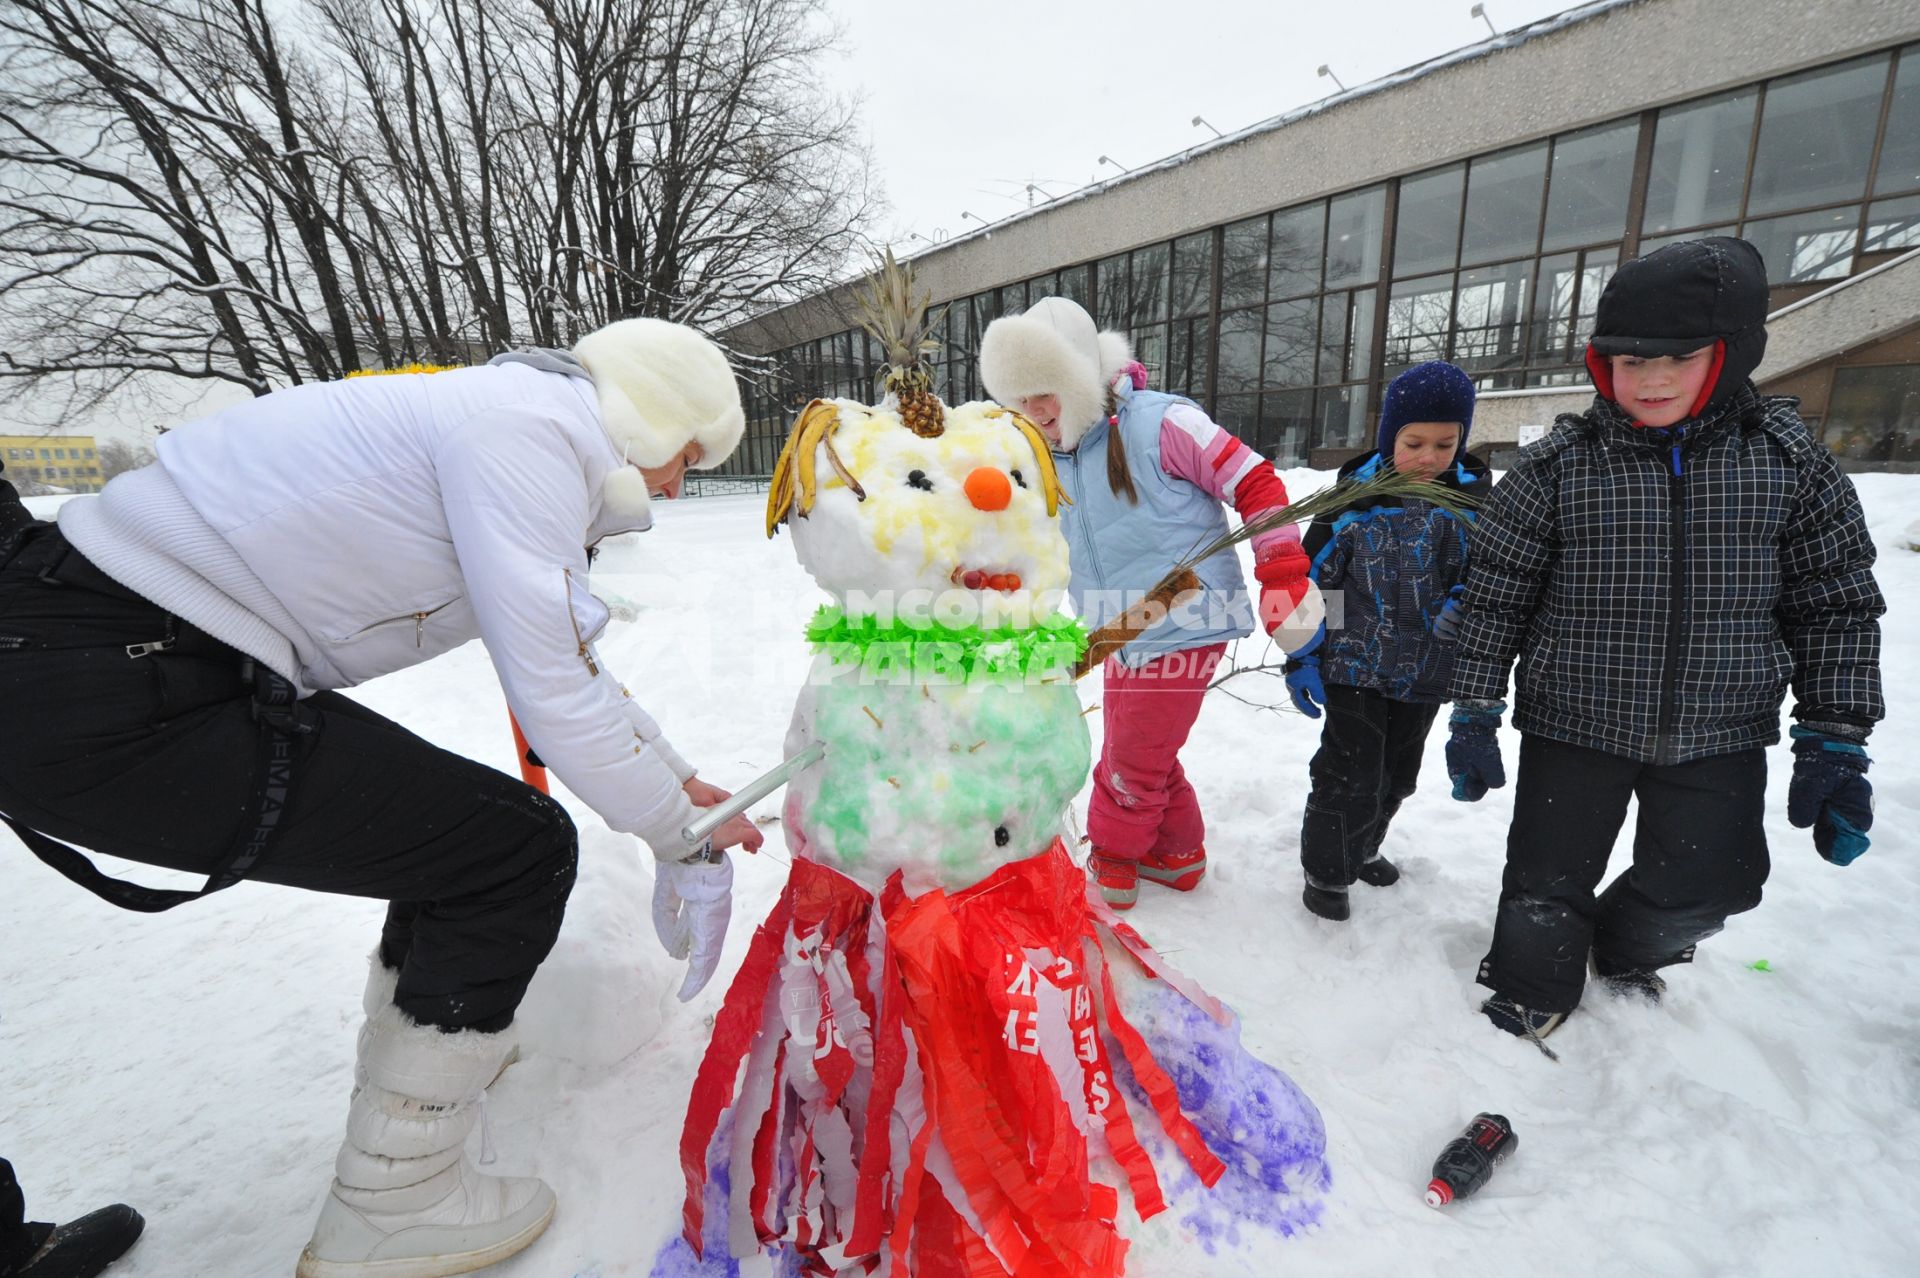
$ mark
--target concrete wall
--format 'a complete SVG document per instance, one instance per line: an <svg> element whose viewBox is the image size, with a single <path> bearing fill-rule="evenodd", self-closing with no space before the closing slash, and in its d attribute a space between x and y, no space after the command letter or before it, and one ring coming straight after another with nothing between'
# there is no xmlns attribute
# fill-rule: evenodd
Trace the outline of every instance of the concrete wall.
<svg viewBox="0 0 1920 1278"><path fill-rule="evenodd" d="M1871 344L1920 321L1920 248L1874 269L1849 279L1775 313L1770 319L1767 353L1754 379L1762 386Z"/></svg>
<svg viewBox="0 0 1920 1278"><path fill-rule="evenodd" d="M1397 83L1360 87L1277 126L1256 126L1100 188L1020 215L914 257L918 279L942 300L1419 169L1919 38L1920 4L1900 0L1603 0L1564 18L1547 20L1545 33L1494 39ZM743 350L762 353L848 327L852 313L843 295L830 294L794 305L734 329L729 340Z"/></svg>
<svg viewBox="0 0 1920 1278"><path fill-rule="evenodd" d="M1482 393L1477 397L1470 443L1475 452L1483 456L1499 446L1511 446L1517 442L1519 429L1527 425L1550 425L1559 414L1584 411L1593 400L1592 386L1582 385L1573 387L1533 389Z"/></svg>
<svg viewBox="0 0 1920 1278"><path fill-rule="evenodd" d="M1839 358L1810 366L1800 371L1770 380L1762 388L1766 394L1791 395L1801 400L1802 416L1825 417L1828 413L1835 374L1839 369L1883 365L1920 364L1920 312L1910 317L1910 326L1884 339L1851 349Z"/></svg>

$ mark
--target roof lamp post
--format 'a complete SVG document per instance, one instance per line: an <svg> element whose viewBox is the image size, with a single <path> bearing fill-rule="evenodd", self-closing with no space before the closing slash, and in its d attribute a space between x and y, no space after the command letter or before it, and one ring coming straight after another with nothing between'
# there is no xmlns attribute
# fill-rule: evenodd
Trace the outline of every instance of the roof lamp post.
<svg viewBox="0 0 1920 1278"><path fill-rule="evenodd" d="M1199 127L1203 126L1211 130L1217 138L1224 137L1223 133L1200 115L1196 115L1192 118L1191 127Z"/></svg>
<svg viewBox="0 0 1920 1278"><path fill-rule="evenodd" d="M1333 72L1328 64L1321 64L1317 69L1316 73L1319 77L1332 79L1341 92L1346 92L1346 87Z"/></svg>
<svg viewBox="0 0 1920 1278"><path fill-rule="evenodd" d="M1500 33L1487 15L1484 3L1475 3L1470 10L1470 17L1477 17L1486 23L1492 35L1496 36Z"/></svg>

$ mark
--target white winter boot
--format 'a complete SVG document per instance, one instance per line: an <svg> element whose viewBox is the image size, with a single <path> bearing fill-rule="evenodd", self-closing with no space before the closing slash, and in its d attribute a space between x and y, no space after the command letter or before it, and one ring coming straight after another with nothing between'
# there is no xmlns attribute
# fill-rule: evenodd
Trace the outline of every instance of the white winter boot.
<svg viewBox="0 0 1920 1278"><path fill-rule="evenodd" d="M389 1001L371 1014L360 1040L355 1089L334 1179L311 1240L298 1263L297 1278L443 1278L483 1268L524 1250L547 1228L556 1207L552 1190L536 1178L495 1178L478 1173L464 1150L488 1086L507 1064L514 1047L509 1034L448 1033L412 1022Z"/></svg>

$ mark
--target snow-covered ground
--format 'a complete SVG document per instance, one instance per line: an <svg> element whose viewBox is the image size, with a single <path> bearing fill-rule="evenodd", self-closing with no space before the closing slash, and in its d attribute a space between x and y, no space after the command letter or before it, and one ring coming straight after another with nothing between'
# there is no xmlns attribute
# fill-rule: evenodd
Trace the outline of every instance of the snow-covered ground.
<svg viewBox="0 0 1920 1278"><path fill-rule="evenodd" d="M1334 1183L1323 1226L1305 1238L1260 1241L1234 1265L1196 1255L1167 1227L1141 1229L1130 1274L1503 1275L1887 1275L1920 1273L1920 862L1920 794L1909 715L1920 687L1920 558L1901 535L1920 513L1920 477L1861 476L1890 601L1884 660L1892 715L1872 741L1879 806L1872 852L1847 870L1826 865L1784 817L1788 753L1774 750L1768 832L1775 865L1765 904L1707 943L1658 1009L1593 997L1554 1039L1558 1065L1478 1018L1473 971L1489 940L1512 790L1469 807L1446 797L1439 729L1430 738L1424 789L1403 808L1384 849L1406 872L1394 889L1358 888L1354 920L1341 927L1310 917L1298 902L1297 836L1316 723L1212 694L1185 758L1209 813L1213 874L1190 898L1149 890L1132 919L1162 950L1243 1015L1248 1046L1295 1078L1325 1115ZM66 1216L121 1198L147 1214L148 1234L114 1274L238 1278L290 1274L325 1189L346 1106L364 963L382 918L380 904L249 884L159 917L121 914L67 883L0 834L0 1151L19 1165L32 1217ZM735 926L721 978L691 1006L671 1000L678 973L657 950L646 915L650 882L638 848L574 806L583 831L583 868L561 941L522 1009L528 1054L493 1090L497 1170L545 1176L562 1203L553 1229L502 1278L643 1276L680 1221L676 1138L692 1074L728 974L786 873L776 825L766 853L741 861ZM712 498L664 507L656 531L611 550L595 581L638 609L600 645L685 754L722 785L772 766L807 662L800 630L819 597L785 545L761 539L760 498ZM505 769L513 765L504 709L483 649L476 644L356 694L439 743ZM1520 1146L1479 1197L1439 1212L1420 1201L1432 1157L1480 1109L1509 1115ZM1278 682L1250 674L1229 686L1269 701L1283 700ZM142 866L125 870L145 882L186 881ZM1295 493L1326 478L1294 472Z"/></svg>

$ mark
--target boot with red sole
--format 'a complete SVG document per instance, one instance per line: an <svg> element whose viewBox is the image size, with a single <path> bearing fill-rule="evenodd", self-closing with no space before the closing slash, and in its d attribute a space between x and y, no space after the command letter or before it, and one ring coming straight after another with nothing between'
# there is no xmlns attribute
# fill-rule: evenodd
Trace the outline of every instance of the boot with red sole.
<svg viewBox="0 0 1920 1278"><path fill-rule="evenodd" d="M1139 878L1179 892L1190 892L1198 886L1207 869L1207 860L1204 846L1185 853L1165 855L1149 854L1138 866Z"/></svg>

